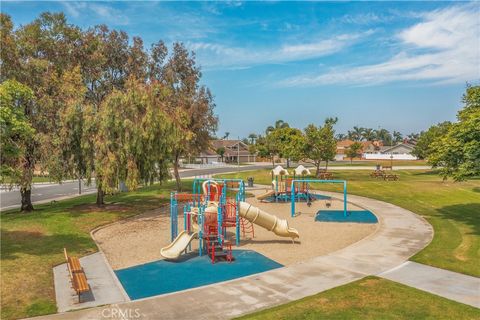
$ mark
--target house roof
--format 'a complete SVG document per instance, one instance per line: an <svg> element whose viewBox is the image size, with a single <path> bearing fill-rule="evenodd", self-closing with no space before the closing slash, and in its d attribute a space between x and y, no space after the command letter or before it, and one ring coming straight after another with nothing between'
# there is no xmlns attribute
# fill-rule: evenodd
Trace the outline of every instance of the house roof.
<svg viewBox="0 0 480 320"><path fill-rule="evenodd" d="M410 144L406 143L401 143L394 146L389 146L381 148L380 150L382 153L387 152L389 152L395 149L400 147L404 147L408 149L413 150L414 148L414 146Z"/></svg>
<svg viewBox="0 0 480 320"><path fill-rule="evenodd" d="M243 147L247 147L245 143L243 141L239 140L222 140L218 139L216 140L212 140L211 143L212 147L215 149L222 147L229 148L236 147L236 145L240 143Z"/></svg>

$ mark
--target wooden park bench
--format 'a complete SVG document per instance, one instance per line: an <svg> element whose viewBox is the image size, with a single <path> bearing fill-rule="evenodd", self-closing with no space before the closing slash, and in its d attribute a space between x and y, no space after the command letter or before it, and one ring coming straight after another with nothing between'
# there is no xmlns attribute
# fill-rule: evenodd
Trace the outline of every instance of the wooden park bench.
<svg viewBox="0 0 480 320"><path fill-rule="evenodd" d="M333 178L333 174L329 172L323 172L319 174L319 178L325 180L332 180Z"/></svg>
<svg viewBox="0 0 480 320"><path fill-rule="evenodd" d="M68 268L69 274L73 289L74 289L78 296L78 302L81 303L81 294L85 292L90 292L90 287L88 284L86 276L78 258L68 256L66 248L64 248L64 253Z"/></svg>

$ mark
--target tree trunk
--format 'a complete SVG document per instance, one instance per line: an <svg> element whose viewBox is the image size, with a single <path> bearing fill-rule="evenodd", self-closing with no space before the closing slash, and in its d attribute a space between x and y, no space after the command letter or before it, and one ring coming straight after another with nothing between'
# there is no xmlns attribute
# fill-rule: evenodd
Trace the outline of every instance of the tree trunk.
<svg viewBox="0 0 480 320"><path fill-rule="evenodd" d="M328 170L328 165L329 161L327 160L326 159L326 163L325 172L329 171Z"/></svg>
<svg viewBox="0 0 480 320"><path fill-rule="evenodd" d="M272 155L272 168L275 168L275 157L276 156Z"/></svg>
<svg viewBox="0 0 480 320"><path fill-rule="evenodd" d="M321 161L319 161L315 163L316 167L316 177L318 178L320 175L319 166L320 168Z"/></svg>
<svg viewBox="0 0 480 320"><path fill-rule="evenodd" d="M21 198L21 211L25 211L29 212L33 210L34 210L31 200L31 188L22 187L20 188Z"/></svg>
<svg viewBox="0 0 480 320"><path fill-rule="evenodd" d="M105 205L104 204L104 196L105 194L101 186L97 186L97 195L96 202L97 206Z"/></svg>
<svg viewBox="0 0 480 320"><path fill-rule="evenodd" d="M174 164L173 162L174 168L174 174L177 186L177 191L182 191L182 187L181 180L179 173L179 156L177 155L175 155Z"/></svg>
<svg viewBox="0 0 480 320"><path fill-rule="evenodd" d="M290 159L289 158L285 159L287 160L286 162L287 170L290 166Z"/></svg>

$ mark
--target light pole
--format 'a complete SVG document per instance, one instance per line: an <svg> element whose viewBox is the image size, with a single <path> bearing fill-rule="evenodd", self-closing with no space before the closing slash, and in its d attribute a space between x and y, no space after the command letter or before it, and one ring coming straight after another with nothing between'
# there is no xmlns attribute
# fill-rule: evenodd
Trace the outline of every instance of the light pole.
<svg viewBox="0 0 480 320"><path fill-rule="evenodd" d="M240 137L238 136L237 152L237 166L239 168L237 168L239 172L240 164L240 157L239 159L240 151Z"/></svg>
<svg viewBox="0 0 480 320"><path fill-rule="evenodd" d="M393 170L393 155L392 153L390 157L391 161L391 164L390 169Z"/></svg>

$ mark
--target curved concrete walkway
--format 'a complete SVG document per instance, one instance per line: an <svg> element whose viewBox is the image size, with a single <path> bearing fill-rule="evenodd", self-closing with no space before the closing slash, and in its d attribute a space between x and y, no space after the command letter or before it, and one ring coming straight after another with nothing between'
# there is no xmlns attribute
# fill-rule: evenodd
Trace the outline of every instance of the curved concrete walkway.
<svg viewBox="0 0 480 320"><path fill-rule="evenodd" d="M341 285L360 279L368 275L377 275L403 263L429 243L433 236L433 229L425 220L409 211L385 202L351 195L348 200L375 213L379 219L379 227L376 232L354 244L338 251L290 266L247 277L225 282L165 295L113 305L42 317L38 319L112 319L112 314L116 314L117 318L134 319L226 319L295 300Z"/></svg>

